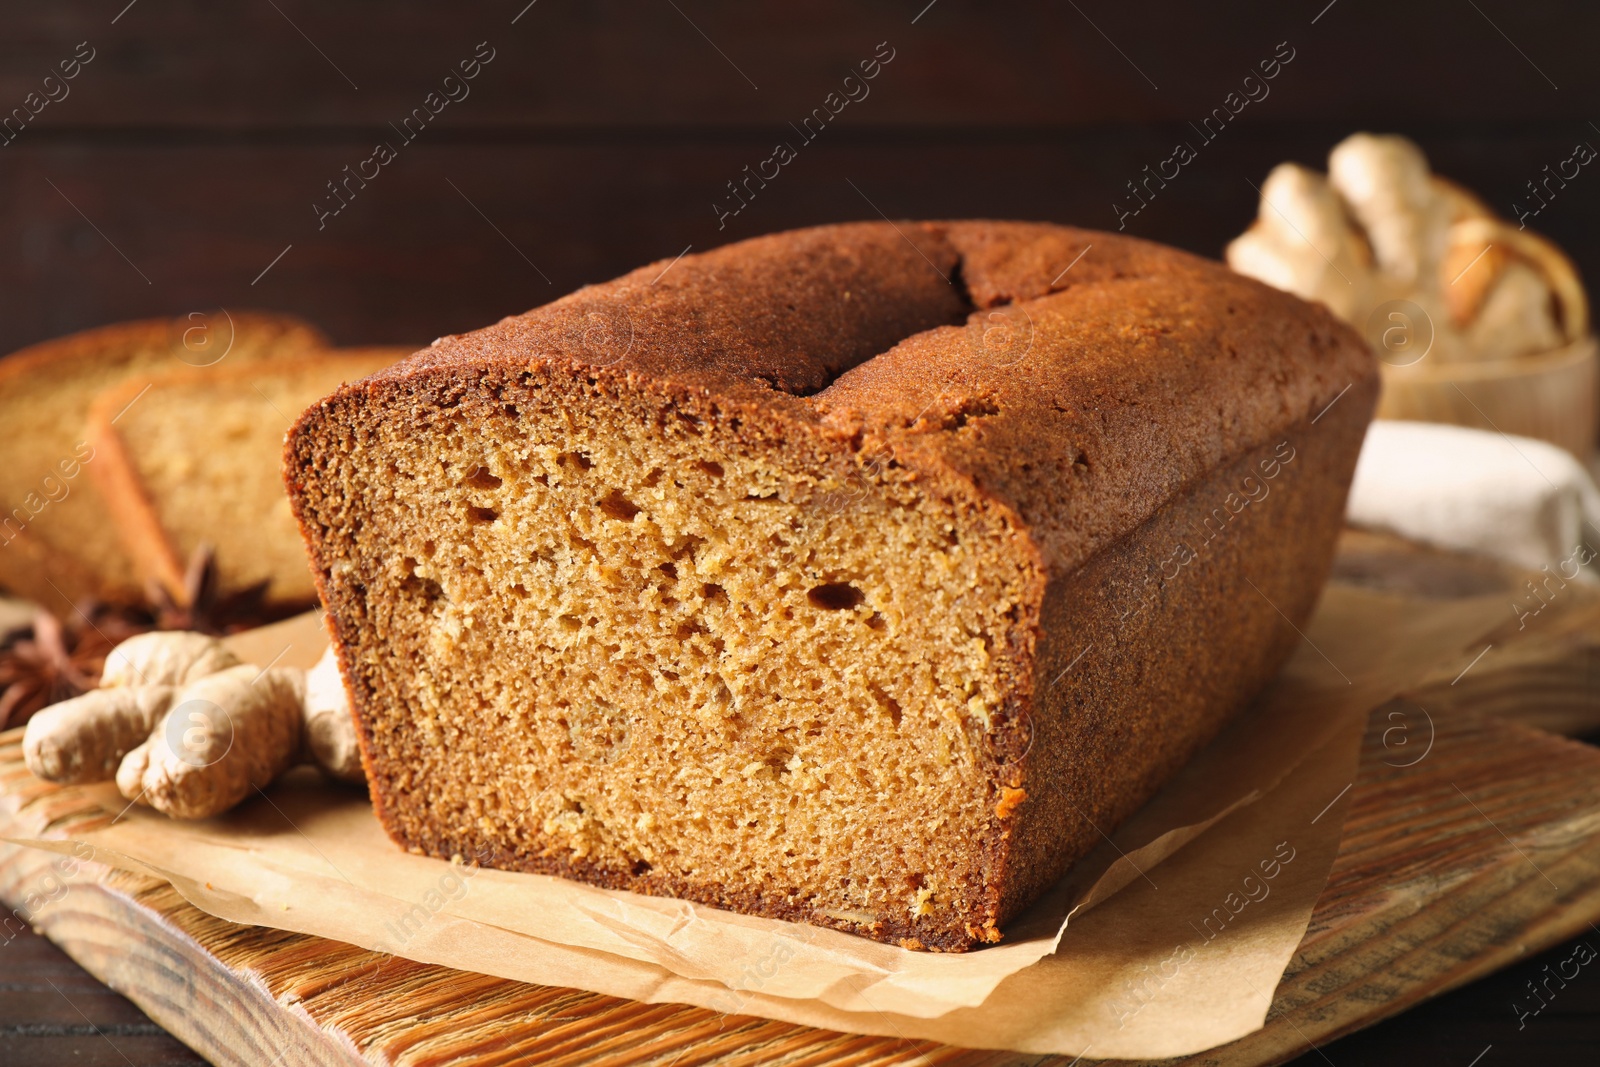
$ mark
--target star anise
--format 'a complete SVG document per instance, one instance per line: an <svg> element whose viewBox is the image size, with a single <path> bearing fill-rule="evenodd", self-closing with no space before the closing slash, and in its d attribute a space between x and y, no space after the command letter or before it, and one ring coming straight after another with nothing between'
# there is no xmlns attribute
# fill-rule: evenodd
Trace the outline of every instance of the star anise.
<svg viewBox="0 0 1600 1067"><path fill-rule="evenodd" d="M174 597L155 582L147 586L147 604L140 607L113 606L94 602L78 605L64 622L41 607L30 628L0 635L0 730L22 725L43 707L78 695L97 685L108 653L125 639L150 630L185 630L224 635L266 624L293 613L294 608L266 604L264 598L270 579L224 595L219 590L214 554L208 546L201 546L189 559L181 597Z"/></svg>
<svg viewBox="0 0 1600 1067"><path fill-rule="evenodd" d="M85 604L71 626L41 608L29 629L14 633L0 649L0 730L23 724L42 707L79 695L97 684L108 652L124 639L152 628L135 614L95 604Z"/></svg>
<svg viewBox="0 0 1600 1067"><path fill-rule="evenodd" d="M201 544L191 555L186 568L181 597L174 597L158 583L148 582L146 592L156 629L196 631L220 636L259 626L294 613L294 608L280 608L265 603L265 594L272 581L267 579L226 594L220 591L214 551L209 545Z"/></svg>

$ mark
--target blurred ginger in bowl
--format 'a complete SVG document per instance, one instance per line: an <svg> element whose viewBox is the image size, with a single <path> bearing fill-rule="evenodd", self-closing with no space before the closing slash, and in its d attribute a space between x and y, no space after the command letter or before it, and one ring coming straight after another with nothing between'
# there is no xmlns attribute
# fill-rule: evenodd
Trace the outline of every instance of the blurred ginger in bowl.
<svg viewBox="0 0 1600 1067"><path fill-rule="evenodd" d="M1595 443L1600 382L1585 292L1571 261L1552 242L1499 217L1470 191L1431 173L1422 151L1406 138L1358 133L1330 152L1328 175L1288 162L1275 168L1262 186L1258 219L1227 247L1227 260L1235 270L1325 305L1363 331L1383 362L1384 390L1378 417L1448 422L1543 438L1586 458Z"/></svg>

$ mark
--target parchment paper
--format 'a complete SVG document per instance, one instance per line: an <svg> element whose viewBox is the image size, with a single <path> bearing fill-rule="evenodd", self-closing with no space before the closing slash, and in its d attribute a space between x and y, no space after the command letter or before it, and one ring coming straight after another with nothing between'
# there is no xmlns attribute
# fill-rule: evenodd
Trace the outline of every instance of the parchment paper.
<svg viewBox="0 0 1600 1067"><path fill-rule="evenodd" d="M1268 692L1139 813L1008 931L1008 942L959 956L911 952L835 932L524 874L467 868L401 852L384 837L363 797L300 773L225 817L187 825L135 808L104 828L77 834L102 861L163 876L196 906L226 919L319 935L429 963L652 1002L678 1002L841 1030L1024 1051L1130 1057L1180 1055L1236 1038L1262 1025L1275 985L1304 932L1336 850L1366 714L1503 619L1501 599L1422 602L1331 585L1294 658ZM303 623L292 653L315 658L315 623ZM111 787L88 789L111 812L124 807ZM73 842L29 842L66 852ZM285 644L286 627L263 647Z"/></svg>

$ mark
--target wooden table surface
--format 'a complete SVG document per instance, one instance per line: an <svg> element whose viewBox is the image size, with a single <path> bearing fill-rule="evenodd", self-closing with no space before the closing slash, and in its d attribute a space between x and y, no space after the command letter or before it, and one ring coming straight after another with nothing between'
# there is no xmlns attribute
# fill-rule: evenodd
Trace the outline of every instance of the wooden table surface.
<svg viewBox="0 0 1600 1067"><path fill-rule="evenodd" d="M1586 968L1536 1017L1520 1027L1514 1005L1529 1005L1528 982L1537 982L1585 946L1600 953L1600 935L1587 934L1368 1029L1310 1051L1291 1062L1297 1067L1410 1067L1423 1062L1436 1067L1591 1064L1600 1045L1600 970ZM150 1021L125 999L101 985L41 936L22 932L0 950L0 1062L11 1067L173 1067L207 1062Z"/></svg>

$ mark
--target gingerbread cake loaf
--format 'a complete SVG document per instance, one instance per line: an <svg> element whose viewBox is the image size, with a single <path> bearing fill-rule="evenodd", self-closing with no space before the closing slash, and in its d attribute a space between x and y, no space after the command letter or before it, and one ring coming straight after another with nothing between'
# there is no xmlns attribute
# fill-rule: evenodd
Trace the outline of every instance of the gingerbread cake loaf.
<svg viewBox="0 0 1600 1067"><path fill-rule="evenodd" d="M1326 577L1352 471L1379 386L1366 345L1328 312L1185 253L1124 237L1036 223L842 224L773 235L654 265L432 347L325 398L301 417L286 441L286 475L353 703L377 814L396 843L416 851L819 924L915 948L961 950L1000 939L1009 921L1143 802L1265 684L1289 653Z"/></svg>

